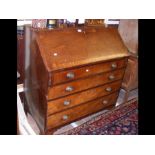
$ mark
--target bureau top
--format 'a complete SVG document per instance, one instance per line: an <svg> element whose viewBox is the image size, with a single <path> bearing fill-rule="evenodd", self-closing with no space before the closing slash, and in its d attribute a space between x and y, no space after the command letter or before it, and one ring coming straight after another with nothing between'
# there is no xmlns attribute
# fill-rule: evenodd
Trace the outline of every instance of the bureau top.
<svg viewBox="0 0 155 155"><path fill-rule="evenodd" d="M127 50L120 37L116 28L84 28L79 30L76 28L68 28L68 29L45 31L40 31L36 32L36 39L39 49L40 52L44 62L49 72L50 71L54 71L62 69L64 69L81 65L84 65L97 62L104 61L111 59L119 58L128 56Z"/></svg>

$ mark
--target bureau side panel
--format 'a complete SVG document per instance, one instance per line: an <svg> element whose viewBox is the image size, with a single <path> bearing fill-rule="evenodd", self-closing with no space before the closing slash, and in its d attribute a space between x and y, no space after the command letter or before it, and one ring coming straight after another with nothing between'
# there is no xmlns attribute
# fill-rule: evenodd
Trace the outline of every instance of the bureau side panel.
<svg viewBox="0 0 155 155"><path fill-rule="evenodd" d="M36 34L29 29L30 30L27 30L28 35L26 39L27 40L26 45L27 45L26 56L27 60L26 61L27 63L25 69L25 73L26 73L24 85L25 91L26 101L26 105L29 111L33 118L36 122L42 134L45 130L46 118L45 120L47 106L46 93L47 95L48 84L49 74L44 64L41 56L39 50L38 46L36 43L35 38ZM29 40L30 38L30 42Z"/></svg>

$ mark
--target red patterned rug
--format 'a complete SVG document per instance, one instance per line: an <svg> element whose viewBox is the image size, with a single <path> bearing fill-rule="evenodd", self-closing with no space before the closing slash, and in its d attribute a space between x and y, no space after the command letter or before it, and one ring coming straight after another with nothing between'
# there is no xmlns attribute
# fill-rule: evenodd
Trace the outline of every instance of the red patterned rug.
<svg viewBox="0 0 155 155"><path fill-rule="evenodd" d="M93 118L89 121L75 128L64 133L61 134L64 135L137 135L138 133L138 103L137 99L133 99L128 102L123 104L122 104L119 106L110 111L108 111L100 115Z"/></svg>

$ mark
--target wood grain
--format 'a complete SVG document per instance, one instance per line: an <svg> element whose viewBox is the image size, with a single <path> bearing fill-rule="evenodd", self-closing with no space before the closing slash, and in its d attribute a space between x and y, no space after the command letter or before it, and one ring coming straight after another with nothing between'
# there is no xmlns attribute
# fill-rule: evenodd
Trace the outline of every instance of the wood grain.
<svg viewBox="0 0 155 155"><path fill-rule="evenodd" d="M77 28L71 28L48 30L35 30L29 27L25 29L25 64L26 62L25 71L25 76L24 87L26 99L25 105L40 129L41 134L48 134L51 130L55 131L56 128L96 112L105 108L111 107L115 105L119 90L126 66L128 55L127 50L122 41L117 30L113 28L98 28L96 27L92 28L83 27L81 33L77 32ZM75 75L73 79L66 79L66 74L73 71ZM71 104L64 106L64 100L70 100ZM111 65L114 63L118 64L116 68L112 70ZM68 115L67 120L62 120L62 117L67 117L63 115ZM107 104L103 104L103 100L108 100ZM66 88L70 90L73 88L70 92L66 91ZM108 88L109 92L104 90Z"/></svg>
<svg viewBox="0 0 155 155"><path fill-rule="evenodd" d="M130 52L135 53L133 54L138 55L138 19L124 19L120 20L120 21L118 29L122 39L123 39L123 41Z"/></svg>
<svg viewBox="0 0 155 155"><path fill-rule="evenodd" d="M128 60L127 66L125 72L122 84L122 88L129 91L133 89L136 89L138 86L138 58L131 56L130 56Z"/></svg>
<svg viewBox="0 0 155 155"><path fill-rule="evenodd" d="M103 109L104 108L108 107L110 105L115 104L118 94L118 91L117 93L112 94L96 100L94 102L94 100L90 102L83 104L74 108L72 108L68 110L58 113L47 118L47 127L48 129L51 128L57 127L73 121L76 119L80 118L87 115L98 111ZM63 116L66 115L68 116L68 119L64 120L63 121ZM109 103L105 104L102 102L106 100Z"/></svg>
<svg viewBox="0 0 155 155"><path fill-rule="evenodd" d="M110 72L99 74L95 76L93 76L83 79L78 80L71 82L70 82L63 84L54 86L51 88L49 88L48 95L48 99L55 99L61 97L78 92L84 90L95 87L101 85L118 80L123 78L124 72L125 68L121 69ZM68 87L72 87L73 89L74 90L69 92L67 91L66 90L67 86ZM112 74L115 78L112 80L109 79L110 74L111 76Z"/></svg>
<svg viewBox="0 0 155 155"><path fill-rule="evenodd" d="M58 99L48 102L48 107L47 112L48 110L47 114L50 115L54 113L59 112L66 109L70 108L74 106L80 105L81 104L98 98L112 93L119 90L121 85L122 80L118 80L118 81L108 84L87 90L80 93L72 94L74 95L69 95L69 96ZM110 87L112 88L112 91L110 92L106 91L106 87L107 88ZM69 105L64 105L64 102L66 101L70 102Z"/></svg>
<svg viewBox="0 0 155 155"><path fill-rule="evenodd" d="M49 71L53 71L81 65L86 65L86 64L99 62L104 60L118 58L125 57L128 55L127 50L124 44L123 44L118 32L117 29L111 28L86 28L81 33L77 32L77 29L68 30L68 29L57 30L49 31L41 31L37 33L37 38L36 38L42 57L47 64L46 65Z"/></svg>
<svg viewBox="0 0 155 155"><path fill-rule="evenodd" d="M117 69L119 69L125 67L127 62L127 59L117 59L119 60L115 59L117 60L112 60L107 62L96 64L80 67L79 68L69 69L64 71L60 71L52 74L53 81L53 85L58 84L65 82L67 82L72 81L77 79L86 77L100 73L101 73L114 70ZM74 74L74 78L69 78L68 79L67 74L70 73ZM112 68L112 64L116 64L118 66L114 69Z"/></svg>

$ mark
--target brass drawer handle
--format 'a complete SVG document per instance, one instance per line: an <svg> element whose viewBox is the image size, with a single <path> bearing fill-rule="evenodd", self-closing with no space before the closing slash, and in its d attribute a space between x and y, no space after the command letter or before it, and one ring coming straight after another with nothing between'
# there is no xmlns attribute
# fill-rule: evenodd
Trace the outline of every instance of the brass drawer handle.
<svg viewBox="0 0 155 155"><path fill-rule="evenodd" d="M68 118L68 116L67 115L63 115L62 119L65 120L69 119Z"/></svg>
<svg viewBox="0 0 155 155"><path fill-rule="evenodd" d="M108 102L109 101L105 100L104 99L103 104L108 104Z"/></svg>
<svg viewBox="0 0 155 155"><path fill-rule="evenodd" d="M69 72L69 74L68 72L66 76L68 77L66 78L73 79L75 76L73 72Z"/></svg>
<svg viewBox="0 0 155 155"><path fill-rule="evenodd" d="M111 87L107 87L109 88L105 88L107 89L105 90L109 92L113 90L112 89Z"/></svg>
<svg viewBox="0 0 155 155"><path fill-rule="evenodd" d="M75 89L71 86L67 86L69 87L66 87L66 91L69 92L73 91Z"/></svg>
<svg viewBox="0 0 155 155"><path fill-rule="evenodd" d="M66 101L68 100L64 101L64 105L66 106L70 104L70 101Z"/></svg>
<svg viewBox="0 0 155 155"><path fill-rule="evenodd" d="M112 70L113 69L117 68L117 64L116 63L112 63L111 68L112 66Z"/></svg>
<svg viewBox="0 0 155 155"><path fill-rule="evenodd" d="M114 80L115 78L115 76L114 75L110 75L109 78L110 80Z"/></svg>

